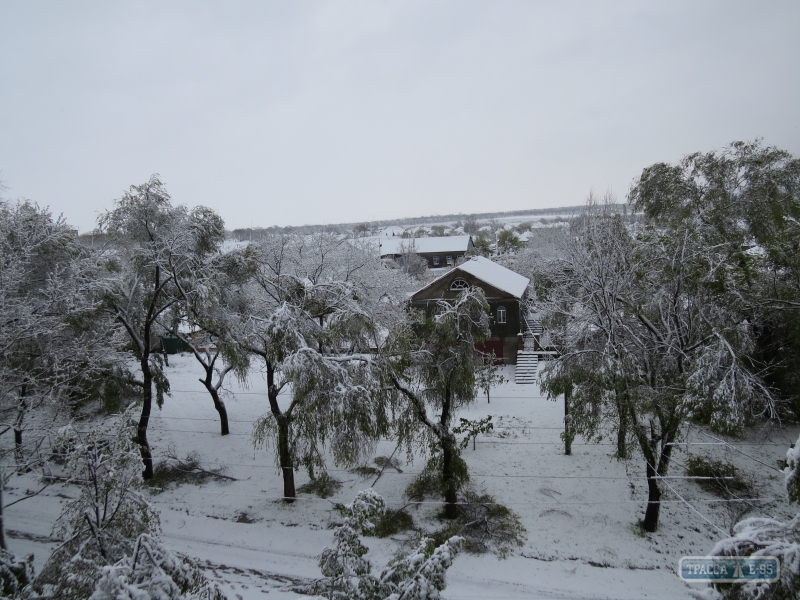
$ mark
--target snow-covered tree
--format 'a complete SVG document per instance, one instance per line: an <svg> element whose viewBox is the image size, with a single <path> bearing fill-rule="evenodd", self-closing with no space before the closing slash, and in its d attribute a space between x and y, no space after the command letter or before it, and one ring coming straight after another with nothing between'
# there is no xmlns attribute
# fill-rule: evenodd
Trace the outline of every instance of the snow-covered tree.
<svg viewBox="0 0 800 600"><path fill-rule="evenodd" d="M218 586L207 579L195 562L188 557L176 554L163 545L158 538L147 534L142 534L136 541L131 555L123 558L112 566L102 567L102 573L89 600L225 600L225 596Z"/></svg>
<svg viewBox="0 0 800 600"><path fill-rule="evenodd" d="M480 385L479 373L484 369L493 367L484 364L484 355L475 347L489 336L489 320L488 307L482 291L478 287L463 291L453 302L439 301L431 315L427 316L420 311L410 311L405 321L396 326L389 336L382 352L384 375L397 393L398 404L394 416L394 426L401 444L430 447L433 460L440 469L442 490L445 500L445 513L448 518L457 517L457 494L459 489L469 478L453 428L459 410L475 401Z"/></svg>
<svg viewBox="0 0 800 600"><path fill-rule="evenodd" d="M41 446L51 428L71 410L93 397L92 388L98 386L104 374L115 369L123 357L115 351L116 333L114 326L102 317L97 299L99 271L95 256L80 244L73 230L60 218L55 218L46 210L28 201L16 203L0 202L0 424L0 435L14 432L13 451L0 450L0 490L13 471L28 471L41 465ZM6 548L2 530L2 511L0 507L0 548ZM14 469L3 468L7 458L14 461Z"/></svg>
<svg viewBox="0 0 800 600"><path fill-rule="evenodd" d="M391 319L396 310L361 279L370 279L367 271L373 264L386 271L375 259L355 251L350 242L328 234L312 236L269 236L260 244L249 249L252 277L229 291L226 303L226 314L217 321L228 330L225 335L260 362L267 380L269 412L255 423L254 440L258 446L268 442L274 444L277 462L283 473L285 498L290 502L295 496L294 469L305 465L313 478L316 470L326 469L322 450L329 447L337 464L355 464L372 449L375 441L387 427L387 415L380 400L381 386L372 369L370 349L379 344L381 323Z"/></svg>
<svg viewBox="0 0 800 600"><path fill-rule="evenodd" d="M364 557L368 551L361 541L361 535L370 532L374 527L374 522L385 513L385 503L379 495L370 489L358 493L354 502L345 508L350 513L343 524L335 529L334 536L337 546L324 549L319 562L320 568L325 579L318 583L314 591L324 595L330 600L437 600L446 586L446 573L463 544L463 538L455 536L436 548L430 538L422 538L414 551L393 561L377 575L373 575L371 562Z"/></svg>
<svg viewBox="0 0 800 600"><path fill-rule="evenodd" d="M0 549L0 594L2 598L19 598L27 591L29 584L34 580L33 555L29 555L26 560L19 560L12 554L4 549Z"/></svg>
<svg viewBox="0 0 800 600"><path fill-rule="evenodd" d="M550 264L541 304L549 328L562 354L545 369L542 388L552 396L570 394L570 432L595 437L603 424L615 427L623 440L630 434L643 454L648 485L648 503L643 525L647 531L656 531L662 493L660 479L668 472L673 446L688 419L705 422L715 430L730 433L739 431L751 417L775 414L770 392L749 368L748 357L753 347L753 334L738 287L738 273L726 259L728 249L707 243L700 216L693 215L672 230L647 222L643 227L606 207L597 207L573 222L562 257Z"/></svg>
<svg viewBox="0 0 800 600"><path fill-rule="evenodd" d="M115 423L84 432L73 426L66 426L55 441L55 447L65 462L64 471L68 481L78 487L78 496L66 504L54 528L54 533L65 540L51 555L35 582L36 587L53 596L68 599L85 599L91 595L104 567L112 566L126 556L132 556L137 539L140 535L157 533L159 526L159 517L136 487L140 486L138 449L129 411Z"/></svg>
<svg viewBox="0 0 800 600"><path fill-rule="evenodd" d="M509 253L516 252L525 245L523 243L519 238L514 231L504 229L498 234L497 241L497 247L498 253Z"/></svg>
<svg viewBox="0 0 800 600"><path fill-rule="evenodd" d="M724 261L732 275L718 282L718 286L734 287L748 307L747 319L753 326L755 347L751 354L754 365L764 373L766 381L787 400L796 420L800 413L800 297L800 159L783 150L756 142L735 142L717 152L690 154L676 164L657 163L645 169L631 191L630 200L636 210L643 211L649 222L673 232L689 227L701 234L708 248L713 248L718 260Z"/></svg>
<svg viewBox="0 0 800 600"><path fill-rule="evenodd" d="M147 437L147 432L152 406L154 388L157 403L161 404L170 387L162 367L162 359L159 353L160 338L167 330L162 320L167 312L183 300L179 286L188 294L202 294L202 286L195 285L203 265L203 258L216 251L224 238L223 221L210 209L198 207L190 211L183 206L173 206L166 188L155 174L144 184L132 187L115 204L115 208L103 214L99 220L100 229L110 237L112 245L107 252L109 271L115 275L104 296L107 309L124 328L130 339L130 345L141 372L141 379L133 380L141 390L142 405L137 432L137 437L144 465L143 478L150 479L153 475L153 461Z"/></svg>
<svg viewBox="0 0 800 600"><path fill-rule="evenodd" d="M419 280L424 278L428 271L428 262L416 252L416 245L414 239L409 240L401 242L399 249L400 255L392 264L400 269L409 276Z"/></svg>

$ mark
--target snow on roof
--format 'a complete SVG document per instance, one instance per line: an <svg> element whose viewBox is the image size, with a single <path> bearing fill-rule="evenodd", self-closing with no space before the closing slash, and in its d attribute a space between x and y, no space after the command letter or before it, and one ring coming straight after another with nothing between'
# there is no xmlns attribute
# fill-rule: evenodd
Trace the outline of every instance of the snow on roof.
<svg viewBox="0 0 800 600"><path fill-rule="evenodd" d="M405 230L401 227L397 226L389 226L380 231L380 235L387 237L399 236L403 234Z"/></svg>
<svg viewBox="0 0 800 600"><path fill-rule="evenodd" d="M418 253L459 252L466 252L469 247L469 242L472 236L466 235L461 236L432 237L424 238L394 238L381 240L381 256L404 253L402 247L408 248L413 244L414 251Z"/></svg>
<svg viewBox="0 0 800 600"><path fill-rule="evenodd" d="M431 286L454 271L460 270L470 274L491 286L521 299L527 289L530 279L512 271L484 257L475 256L436 279L421 289L417 293Z"/></svg>

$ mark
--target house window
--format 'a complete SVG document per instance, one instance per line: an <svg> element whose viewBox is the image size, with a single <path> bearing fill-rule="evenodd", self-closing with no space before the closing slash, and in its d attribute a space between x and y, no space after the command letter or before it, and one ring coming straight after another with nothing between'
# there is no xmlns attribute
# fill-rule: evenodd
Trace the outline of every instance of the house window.
<svg viewBox="0 0 800 600"><path fill-rule="evenodd" d="M432 259L433 265L434 267L439 266L440 260L439 261L439 256L433 256Z"/></svg>
<svg viewBox="0 0 800 600"><path fill-rule="evenodd" d="M450 286L450 291L461 291L469 288L468 282L461 277L454 279Z"/></svg>
<svg viewBox="0 0 800 600"><path fill-rule="evenodd" d="M497 307L496 320L497 324L503 324L507 322L507 317L506 308L502 306Z"/></svg>
<svg viewBox="0 0 800 600"><path fill-rule="evenodd" d="M448 266L452 266L454 265L453 256L451 255L447 255L446 260L447 267Z"/></svg>

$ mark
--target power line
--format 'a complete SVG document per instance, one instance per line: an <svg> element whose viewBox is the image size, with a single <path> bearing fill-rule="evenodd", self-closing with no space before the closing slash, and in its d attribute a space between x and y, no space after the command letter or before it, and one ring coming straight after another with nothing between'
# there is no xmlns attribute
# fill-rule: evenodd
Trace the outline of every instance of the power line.
<svg viewBox="0 0 800 600"><path fill-rule="evenodd" d="M647 500L616 500L614 501L571 501L537 502L532 501L524 502L501 503L495 502L482 502L477 504L486 504L508 506L585 506L619 504L646 504ZM283 500L317 502L326 502L333 505L337 503L328 499L298 496L293 498L282 496L217 492L198 490L192 493L221 496L254 498L265 500ZM411 501L404 498L399 499L393 498L383 498L384 502L407 505L442 505L448 504L445 500ZM759 501L763 502L776 500L776 498L748 498L746 499L701 499L696 501L710 504L752 501ZM686 500L659 500L658 504L677 504L686 503ZM455 505L470 505L476 503L464 502L456 502Z"/></svg>
<svg viewBox="0 0 800 600"><path fill-rule="evenodd" d="M762 461L743 452L734 446L722 440L704 432L700 431L700 434L715 440L720 443L721 443L746 457L751 459L758 463L782 474L784 473L781 469L769 464Z"/></svg>
<svg viewBox="0 0 800 600"><path fill-rule="evenodd" d="M470 477L492 478L543 479L580 479L613 480L623 480L636 479L640 477L646 477L646 475L636 476L606 476L584 475L552 475L548 474L538 475L490 474L474 473L470 473ZM230 463L222 464L218 463L213 466L222 467L235 467L252 468L275 469L288 469L291 467L280 467L276 465L254 464ZM663 476L656 479L674 479L707 480L736 479L732 477L683 476L682 476ZM417 476L423 474L423 472L404 471L398 472L385 474L389 475ZM327 469L326 473L346 473L354 475L359 475L348 469Z"/></svg>

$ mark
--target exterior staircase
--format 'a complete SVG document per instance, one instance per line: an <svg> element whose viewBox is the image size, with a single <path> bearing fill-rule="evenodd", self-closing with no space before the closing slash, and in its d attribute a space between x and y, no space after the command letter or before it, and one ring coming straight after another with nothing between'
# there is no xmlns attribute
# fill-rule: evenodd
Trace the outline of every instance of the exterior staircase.
<svg viewBox="0 0 800 600"><path fill-rule="evenodd" d="M517 360L515 376L515 384L530 384L535 383L538 369L539 356L537 352L530 350L519 350L517 353Z"/></svg>
<svg viewBox="0 0 800 600"><path fill-rule="evenodd" d="M541 324L525 315L523 315L524 330L523 335L523 349L517 351L517 355L515 379L515 383L520 384L530 384L535 383L538 372L539 354L537 347L536 341L541 335L543 331Z"/></svg>

